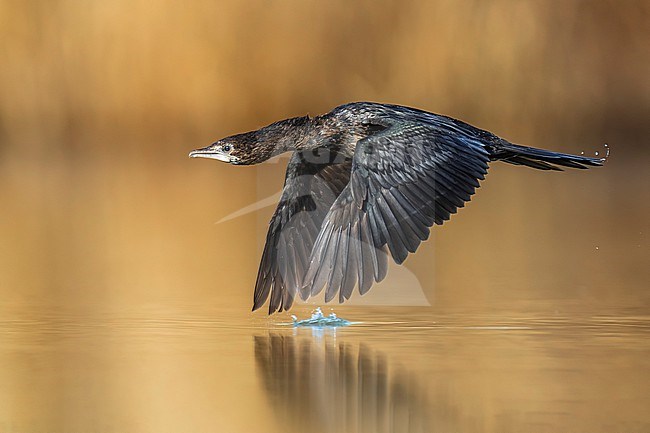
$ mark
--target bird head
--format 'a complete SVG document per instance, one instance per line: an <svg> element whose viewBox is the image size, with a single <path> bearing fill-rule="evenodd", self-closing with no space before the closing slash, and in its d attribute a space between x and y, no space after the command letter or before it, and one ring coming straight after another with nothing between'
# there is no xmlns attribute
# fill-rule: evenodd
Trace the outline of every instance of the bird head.
<svg viewBox="0 0 650 433"><path fill-rule="evenodd" d="M206 147L194 150L189 153L189 156L193 158L203 158L214 159L236 165L243 164L253 164L257 162L253 161L259 156L255 150L256 140L254 136L255 132L250 132L227 137L219 140Z"/></svg>
<svg viewBox="0 0 650 433"><path fill-rule="evenodd" d="M194 157L214 159L236 165L249 165L261 163L274 156L295 148L295 146L302 138L305 126L310 119L306 117L294 118L280 121L255 131L230 136L217 141L209 146L191 151L189 157Z"/></svg>

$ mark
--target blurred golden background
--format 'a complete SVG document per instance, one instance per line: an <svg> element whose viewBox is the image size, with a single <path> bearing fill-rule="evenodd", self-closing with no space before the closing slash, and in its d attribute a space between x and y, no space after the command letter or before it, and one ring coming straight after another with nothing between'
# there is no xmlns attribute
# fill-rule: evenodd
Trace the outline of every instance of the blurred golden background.
<svg viewBox="0 0 650 433"><path fill-rule="evenodd" d="M225 298L248 310L265 226L273 208L215 226L214 221L282 188L284 163L247 169L186 159L187 152L223 136L252 129L286 117L325 112L344 102L366 100L404 104L457 117L519 143L569 152L600 152L607 141L613 151L607 168L575 173L544 173L496 163L479 194L407 263L426 287L437 286L437 301L461 302L526 297L606 298L623 296L648 301L647 290L629 280L648 277L648 166L650 126L650 7L647 1L506 2L502 1L373 2L299 1L192 2L162 1L0 1L0 184L3 208L0 218L0 285L2 304L34 302L84 308L87 302L102 306L181 300L220 304ZM594 276L608 281L607 287L587 287ZM507 282L529 281L529 288Z"/></svg>
<svg viewBox="0 0 650 433"><path fill-rule="evenodd" d="M286 159L251 168L188 159L187 152L227 135L254 129L285 117L321 114L342 103L365 100L407 105L456 117L518 143L566 152L593 154L609 143L612 153L605 168L551 174L496 162L474 200L405 262L440 316L462 308L500 314L515 323L531 311L604 318L613 307L649 307L650 257L648 246L650 211L650 1L555 1L467 0L417 1L286 1L0 0L0 315L4 331L0 354L0 431L254 431L274 413L262 391L254 389L253 343L259 345L258 375L265 375L272 338L254 341L242 327L218 337L213 325L223 315L266 328L265 312L250 313L253 288L271 206L219 224L220 219L281 190ZM415 337L425 349L401 352L383 333L373 341L395 359L430 360L444 404L466 423L458 431L533 431L516 426L547 413L571 413L570 431L600 431L604 421L622 419L647 427L647 346L634 339L611 341L587 333L591 322L579 322L579 332L548 350L533 332L508 339L483 334ZM394 282L371 290L369 298L399 288ZM364 343L372 330L364 327L349 331ZM590 363L598 355L618 347L630 348ZM575 382L579 401L566 411ZM269 396L285 384L269 382ZM582 342L590 347L579 354L573 350ZM608 400L609 391L620 397L615 404ZM587 363L586 377L574 377ZM289 340L280 346L303 347Z"/></svg>

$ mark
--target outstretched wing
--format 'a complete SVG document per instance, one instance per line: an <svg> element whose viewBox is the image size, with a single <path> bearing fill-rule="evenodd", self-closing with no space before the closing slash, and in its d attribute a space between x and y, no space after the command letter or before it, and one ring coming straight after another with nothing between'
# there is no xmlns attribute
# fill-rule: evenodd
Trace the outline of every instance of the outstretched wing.
<svg viewBox="0 0 650 433"><path fill-rule="evenodd" d="M287 168L282 196L270 224L255 286L253 310L260 308L270 295L269 314L278 311L287 310L291 307L297 291L301 288L311 251L324 219L331 206L349 181L352 161L326 149L317 149L312 151L294 152ZM305 293L303 297L307 297L309 293Z"/></svg>
<svg viewBox="0 0 650 433"><path fill-rule="evenodd" d="M315 296L325 287L325 300L329 301L339 294L339 303L349 298L357 282L361 294L366 293L375 281L380 281L386 276L388 251L396 263L401 264L409 253L415 252L421 242L428 238L430 227L434 224L441 224L467 202L487 172L489 157L488 153L479 141L464 134L446 130L441 130L430 124L402 121L383 125L387 128L374 135L361 139L356 146L349 184L340 194L326 216L310 257L309 266L303 284L303 290Z"/></svg>

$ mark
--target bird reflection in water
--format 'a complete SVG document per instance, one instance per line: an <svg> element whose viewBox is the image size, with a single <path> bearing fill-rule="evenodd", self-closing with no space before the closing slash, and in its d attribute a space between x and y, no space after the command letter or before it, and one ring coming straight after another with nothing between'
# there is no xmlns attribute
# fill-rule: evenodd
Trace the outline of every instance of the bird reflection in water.
<svg viewBox="0 0 650 433"><path fill-rule="evenodd" d="M390 364L385 356L363 344L345 343L336 340L335 331L330 334L310 335L273 334L254 337L256 362L258 373L279 420L297 431L313 431L336 432L348 431L369 432L431 432L426 390L416 384L415 377L394 364Z"/></svg>

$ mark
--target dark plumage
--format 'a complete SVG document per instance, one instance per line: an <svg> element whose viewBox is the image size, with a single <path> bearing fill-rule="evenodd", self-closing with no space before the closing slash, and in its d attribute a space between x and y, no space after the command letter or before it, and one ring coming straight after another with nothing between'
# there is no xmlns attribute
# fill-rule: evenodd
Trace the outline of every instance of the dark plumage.
<svg viewBox="0 0 650 433"><path fill-rule="evenodd" d="M489 161L497 160L544 170L561 170L560 167L583 168L602 165L605 159L565 154L513 144L489 132L452 118L402 106L361 102L339 106L329 113L313 118L301 117L279 121L259 130L224 138L205 148L192 151L189 156L216 159L234 164L249 165L263 162L275 155L289 151L293 152L287 168L285 182L280 202L271 220L255 288L253 310L260 308L270 296L269 313L289 310L297 293L305 299L324 290L326 302L336 297L341 303L350 297L356 285L362 295L386 276L389 255L400 265L428 236L432 224L440 225L468 201L487 173Z"/></svg>

